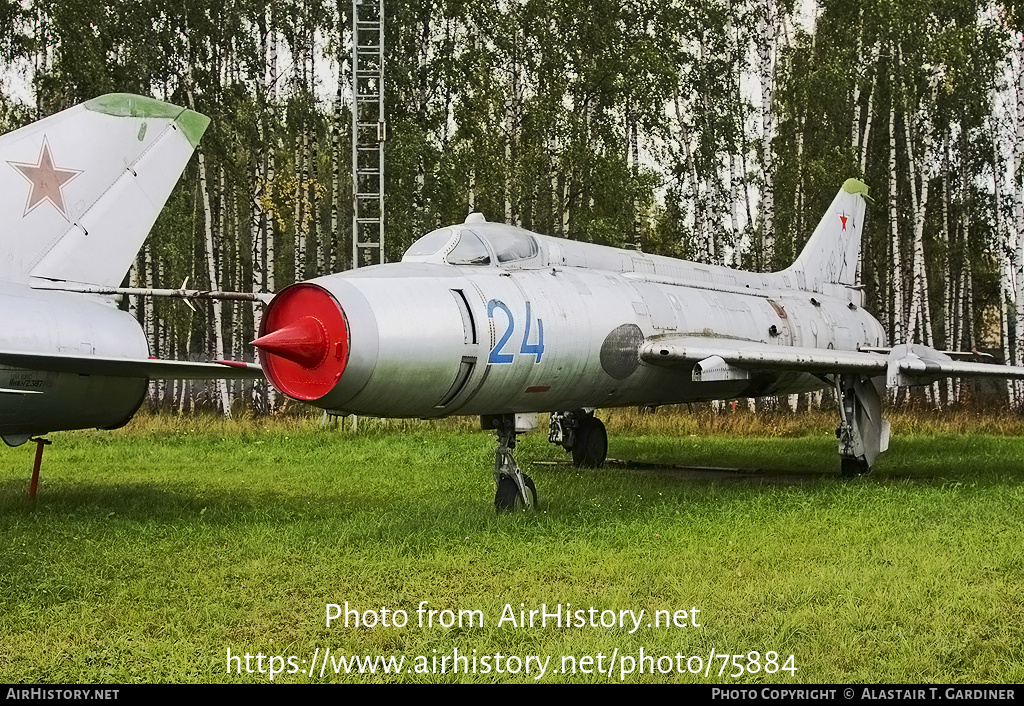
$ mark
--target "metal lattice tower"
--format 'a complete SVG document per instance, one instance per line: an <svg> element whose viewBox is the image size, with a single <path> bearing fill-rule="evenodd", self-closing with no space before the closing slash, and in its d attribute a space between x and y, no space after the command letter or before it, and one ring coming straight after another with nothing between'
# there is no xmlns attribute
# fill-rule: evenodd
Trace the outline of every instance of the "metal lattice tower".
<svg viewBox="0 0 1024 706"><path fill-rule="evenodd" d="M352 91L353 99L352 128L353 219L352 224L353 268L384 262L384 144L386 137L383 88L384 54L383 0L353 0Z"/></svg>

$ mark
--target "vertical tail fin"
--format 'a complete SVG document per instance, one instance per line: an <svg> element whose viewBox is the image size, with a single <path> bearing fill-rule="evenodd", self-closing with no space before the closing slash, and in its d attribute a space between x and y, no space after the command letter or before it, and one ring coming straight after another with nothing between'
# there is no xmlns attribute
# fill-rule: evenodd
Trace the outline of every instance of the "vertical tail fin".
<svg viewBox="0 0 1024 706"><path fill-rule="evenodd" d="M801 287L812 290L820 290L823 284L854 285L857 271L868 188L864 183L856 179L847 179L793 265L785 271L795 274Z"/></svg>
<svg viewBox="0 0 1024 706"><path fill-rule="evenodd" d="M6 227L0 232L0 279L25 282L33 278L115 287L121 282L210 121L199 113L149 98L124 94L104 95L0 137L0 214Z"/></svg>

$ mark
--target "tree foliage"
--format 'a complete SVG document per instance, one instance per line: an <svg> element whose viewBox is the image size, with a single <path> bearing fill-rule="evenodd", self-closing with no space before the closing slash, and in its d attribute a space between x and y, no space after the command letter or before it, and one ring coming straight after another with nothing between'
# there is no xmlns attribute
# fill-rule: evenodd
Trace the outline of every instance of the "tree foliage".
<svg viewBox="0 0 1024 706"><path fill-rule="evenodd" d="M873 187L861 270L868 300L895 338L933 342L939 348L987 346L1019 360L1018 331L1024 329L1024 249L1015 234L1024 226L1024 26L1016 2L967 0L817 0L812 18L799 18L793 2L774 0L594 0L588 2L387 0L386 9L386 257L394 261L421 234L477 210L489 217L557 236L757 269L783 268L796 255L845 177L860 176ZM154 230L133 276L151 286L178 286L186 276L194 285L244 290L273 287L351 264L351 4L342 0L273 0L269 3L149 0L0 0L0 58L8 75L28 74L32 95L0 94L0 126L8 129L106 92L136 92L194 107L213 118L202 146L205 182L194 161ZM213 347L212 309L194 314L180 304L137 305L161 354L202 355ZM246 356L258 313L225 305L221 327L234 355ZM185 389L160 391L185 405Z"/></svg>

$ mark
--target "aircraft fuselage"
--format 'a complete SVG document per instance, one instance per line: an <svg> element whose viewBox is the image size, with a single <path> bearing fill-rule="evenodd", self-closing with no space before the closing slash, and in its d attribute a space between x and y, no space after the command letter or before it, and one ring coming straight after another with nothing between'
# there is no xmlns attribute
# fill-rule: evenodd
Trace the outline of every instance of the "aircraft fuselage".
<svg viewBox="0 0 1024 706"><path fill-rule="evenodd" d="M673 370L647 364L638 356L641 344L661 336L685 336L826 349L857 350L858 345L883 346L885 336L879 323L859 306L860 292L836 285L819 292L799 290L786 273L757 274L551 238L492 223L476 226L497 238L514 231L537 242L534 255L504 264L486 265L438 263L438 254L406 257L406 261L314 279L282 291L271 306L262 330L274 330L274 307L305 309L303 301L329 297L343 314L347 348L344 363L336 346L322 366L299 370L303 377L323 377L322 385L297 394L271 367L268 374L286 393L335 412L391 417L419 417L514 413L670 403L803 392L824 386L820 378L805 373L753 372L748 379L695 382ZM454 244L459 238L458 226L450 228ZM456 246L451 244L438 252L442 256Z"/></svg>

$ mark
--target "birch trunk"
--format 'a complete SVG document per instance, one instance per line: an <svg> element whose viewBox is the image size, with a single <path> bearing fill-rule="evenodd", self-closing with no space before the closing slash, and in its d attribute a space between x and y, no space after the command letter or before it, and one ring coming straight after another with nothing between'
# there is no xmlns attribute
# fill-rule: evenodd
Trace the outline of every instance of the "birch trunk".
<svg viewBox="0 0 1024 706"><path fill-rule="evenodd" d="M1013 294L1013 263L1010 234L1004 214L1003 175L1007 172L997 136L998 126L995 115L997 108L993 99L989 122L989 135L992 152L994 172L994 224L996 235L996 242L999 249L1000 283L1000 320L1001 352L1004 363L1010 364L1013 360L1013 350L1011 346L1009 323ZM1016 408L1020 405L1020 384L1015 380L1005 380L1008 404L1011 409Z"/></svg>
<svg viewBox="0 0 1024 706"><path fill-rule="evenodd" d="M775 245L774 218L774 183L775 171L772 141L775 135L774 106L774 75L778 35L778 8L775 0L761 0L762 4L758 9L758 31L753 35L758 56L758 75L761 93L761 135L763 188L761 196L760 215L762 230L763 267L769 270L773 269Z"/></svg>
<svg viewBox="0 0 1024 706"><path fill-rule="evenodd" d="M294 223L293 232L293 281L297 282L305 279L305 251L306 245L304 199L303 188L305 168L305 128L300 128L295 140L295 188L293 198Z"/></svg>
<svg viewBox="0 0 1024 706"><path fill-rule="evenodd" d="M202 194L204 214L204 230L208 273L212 290L219 290L218 268L214 253L213 216L208 186L207 173L204 151L197 148L199 175L199 190ZM218 360L224 359L223 321L220 301L211 301L210 305L213 313L215 353ZM227 382L223 378L215 381L216 393L223 412L227 417L232 416L228 397Z"/></svg>
<svg viewBox="0 0 1024 706"><path fill-rule="evenodd" d="M324 235L325 241L325 248L324 273L336 271L335 250L335 240L338 236L343 196L342 192L341 171L342 160L341 143L343 128L343 84L339 59L339 71L336 100L335 99L331 157L332 169L331 196L331 226L329 232Z"/></svg>
<svg viewBox="0 0 1024 706"><path fill-rule="evenodd" d="M677 126L679 131L679 139L684 151L688 175L694 200L694 232L693 241L697 243L704 243L707 237L706 208L700 186L700 181L691 148L691 139L689 126L684 116L684 110L680 96L676 91L674 98L674 106Z"/></svg>
<svg viewBox="0 0 1024 706"><path fill-rule="evenodd" d="M945 325L943 344L948 350L955 350L953 343L953 315L954 303L953 294L955 283L951 271L951 260L950 255L952 244L950 238L949 215L949 181L948 177L949 169L949 145L948 136L943 140L944 167L942 175L942 217L940 233L942 244L942 270L945 274L946 284L943 300L943 318ZM946 378L945 382L946 404L954 404L954 387L952 378Z"/></svg>
<svg viewBox="0 0 1024 706"><path fill-rule="evenodd" d="M889 120L889 209L890 249L893 268L890 277L890 283L892 295L892 310L891 343L895 345L905 343L903 322L904 312L900 240L898 229L898 217L896 151L895 96L890 99ZM895 85L895 59L891 72L891 85Z"/></svg>
<svg viewBox="0 0 1024 706"><path fill-rule="evenodd" d="M922 137L925 167L920 173L920 188L915 183L919 173L918 164L915 155L909 117L904 131L905 147L908 157L908 171L912 210L914 222L913 239L913 264L911 302L909 320L909 331L912 336L916 334L920 343L932 346L932 335L930 330L930 313L928 309L928 285L923 240L930 176L927 166L930 152L927 133Z"/></svg>
<svg viewBox="0 0 1024 706"><path fill-rule="evenodd" d="M1014 79L1016 112L1014 126L1013 173L1012 185L1013 193L1013 215L1015 224L1016 244L1014 261L1016 313L1015 326L1017 342L1014 360L1015 365L1024 365L1024 347L1021 343L1021 339L1024 334L1024 33L1016 33L1013 56L1016 67Z"/></svg>

